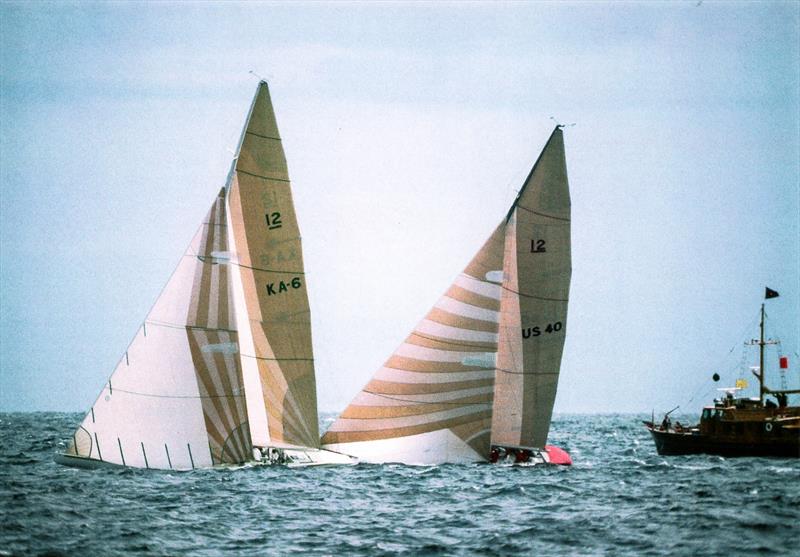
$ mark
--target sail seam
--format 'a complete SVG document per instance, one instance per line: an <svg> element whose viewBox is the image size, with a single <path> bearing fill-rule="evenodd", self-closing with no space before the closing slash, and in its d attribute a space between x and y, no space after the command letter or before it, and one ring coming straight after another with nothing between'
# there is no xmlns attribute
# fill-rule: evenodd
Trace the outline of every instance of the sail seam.
<svg viewBox="0 0 800 557"><path fill-rule="evenodd" d="M115 391L137 396L156 398L179 399L204 399L227 398L241 398L245 396L244 394L232 394L234 393L217 395L162 395L149 393L145 393L116 388Z"/></svg>
<svg viewBox="0 0 800 557"><path fill-rule="evenodd" d="M556 216L540 212L530 209L521 205L517 205L517 207L536 215L557 220L563 221L570 224L571 220L568 218L558 217Z"/></svg>
<svg viewBox="0 0 800 557"><path fill-rule="evenodd" d="M157 326L181 330L184 329L188 330L211 331L233 333L237 333L239 331L230 329L208 327L192 325L182 325L149 320L145 320L145 323Z"/></svg>
<svg viewBox="0 0 800 557"><path fill-rule="evenodd" d="M552 298L537 296L520 292L504 286L501 287L505 290L511 292L523 297L528 298L536 299L545 301L568 302L568 299Z"/></svg>
<svg viewBox="0 0 800 557"><path fill-rule="evenodd" d="M447 344L455 346L465 347L470 348L484 348L481 346L475 346L478 345L496 345L498 341L475 341L471 344L462 343L445 340L439 337L435 337L427 336L416 331L413 331L409 336L416 336L434 342L439 342L443 344Z"/></svg>
<svg viewBox="0 0 800 557"><path fill-rule="evenodd" d="M241 173L258 178L266 180L270 180L282 182L286 183L290 183L290 180L286 179L270 177L265 176L245 171L237 168L236 171L237 173Z"/></svg>
<svg viewBox="0 0 800 557"><path fill-rule="evenodd" d="M460 406L477 405L485 405L489 403L489 401L472 402L446 401L421 401L395 397L364 389L363 392L386 399L421 405L425 404L440 405L456 405ZM380 417L376 417L374 418L350 418L353 419L376 419ZM368 408L378 408L374 406L364 406ZM450 391L454 393L458 391ZM469 395L473 397L477 395Z"/></svg>
<svg viewBox="0 0 800 557"><path fill-rule="evenodd" d="M496 368L496 371L508 374L519 375L535 375L539 376L548 375L559 375L560 372L556 371L557 372L542 372L538 371L528 372L519 372L511 370Z"/></svg>
<svg viewBox="0 0 800 557"><path fill-rule="evenodd" d="M273 140L277 141L281 141L281 138L262 135L251 131L246 131L246 135L252 135L260 138Z"/></svg>
<svg viewBox="0 0 800 557"><path fill-rule="evenodd" d="M305 271L287 270L279 270L255 267L250 266L230 261L225 261L221 264L235 265L241 268L264 272L284 274L305 275ZM185 253L184 257L196 258L205 264L215 265L220 264L219 259L212 256L195 254L191 253Z"/></svg>
<svg viewBox="0 0 800 557"><path fill-rule="evenodd" d="M238 263L232 263L242 268L244 268L257 271L273 273L303 275L307 274L303 271L287 270L279 270L254 267L249 266Z"/></svg>
<svg viewBox="0 0 800 557"><path fill-rule="evenodd" d="M245 354L240 354L241 357L246 357L258 360L269 361L309 361L313 362L315 358L273 358L261 357L253 355Z"/></svg>

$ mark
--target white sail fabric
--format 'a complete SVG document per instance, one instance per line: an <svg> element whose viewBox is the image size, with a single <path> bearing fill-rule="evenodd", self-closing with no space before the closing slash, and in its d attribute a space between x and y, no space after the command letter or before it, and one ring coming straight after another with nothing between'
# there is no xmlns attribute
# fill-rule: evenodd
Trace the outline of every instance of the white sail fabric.
<svg viewBox="0 0 800 557"><path fill-rule="evenodd" d="M178 266L91 409L74 435L66 454L134 467L183 470L246 461L252 453L239 363L228 267L220 262L219 254L228 251L224 193L221 191Z"/></svg>
<svg viewBox="0 0 800 557"><path fill-rule="evenodd" d="M548 433L563 347L570 274L569 197L561 129L556 127L508 215L457 280L323 436L324 448L359 457L364 462L399 462L413 464L479 461L489 459L490 445L543 447Z"/></svg>
<svg viewBox="0 0 800 557"><path fill-rule="evenodd" d="M557 387L567 323L567 309L571 269L570 240L570 202L562 130L556 128L528 177L509 214L505 232L504 277L499 335L498 365L496 371L491 439L492 445L543 448L547 439Z"/></svg>

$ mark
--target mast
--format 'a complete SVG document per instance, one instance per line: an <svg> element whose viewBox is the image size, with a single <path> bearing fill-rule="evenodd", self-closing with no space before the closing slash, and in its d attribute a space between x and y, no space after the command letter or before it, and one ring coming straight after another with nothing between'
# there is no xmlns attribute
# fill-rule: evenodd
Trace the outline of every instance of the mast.
<svg viewBox="0 0 800 557"><path fill-rule="evenodd" d="M761 309L760 330L759 353L759 398L762 405L764 404L764 348L765 344L764 333L765 305L762 301Z"/></svg>

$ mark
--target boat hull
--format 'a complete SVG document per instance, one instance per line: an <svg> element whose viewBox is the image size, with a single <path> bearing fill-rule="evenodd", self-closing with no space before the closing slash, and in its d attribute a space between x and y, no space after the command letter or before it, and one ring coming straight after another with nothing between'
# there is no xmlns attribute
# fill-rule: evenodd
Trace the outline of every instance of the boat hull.
<svg viewBox="0 0 800 557"><path fill-rule="evenodd" d="M89 469L112 468L124 468L124 466L115 463L103 461L92 458L61 453L56 453L53 457L54 462L61 465L76 468Z"/></svg>
<svg viewBox="0 0 800 557"><path fill-rule="evenodd" d="M679 432L673 430L665 431L657 428L647 421L645 425L652 435L658 454L665 456L700 454L709 454L730 457L738 457L755 456L800 458L800 440L796 439L777 440L761 439L749 439L743 440L728 436L724 437L703 434L695 430Z"/></svg>
<svg viewBox="0 0 800 557"><path fill-rule="evenodd" d="M494 464L537 465L541 464L569 466L572 465L572 459L566 451L558 447L551 445L547 445L542 449L524 447L493 445L491 448L489 461Z"/></svg>
<svg viewBox="0 0 800 557"><path fill-rule="evenodd" d="M254 456L258 463L269 465L284 465L291 468L314 466L349 465L354 465L359 463L357 458L339 452L322 449L302 447L266 447L254 449ZM255 455L260 452L260 456Z"/></svg>

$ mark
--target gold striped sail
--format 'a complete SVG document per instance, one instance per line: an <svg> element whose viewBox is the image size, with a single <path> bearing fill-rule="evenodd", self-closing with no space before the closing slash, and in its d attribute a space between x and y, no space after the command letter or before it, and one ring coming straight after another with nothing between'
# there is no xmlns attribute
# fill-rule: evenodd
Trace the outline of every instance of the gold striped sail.
<svg viewBox="0 0 800 557"><path fill-rule="evenodd" d="M189 469L244 462L253 458L253 446L284 445L318 447L319 441L309 309L300 237L285 159L266 82L259 83L226 187L221 190L182 259L98 398L72 438L61 462L78 465L98 461L141 468Z"/></svg>
<svg viewBox="0 0 800 557"><path fill-rule="evenodd" d="M322 437L323 447L373 462L436 463L487 460L491 444L543 448L549 428L566 328L566 314L570 275L569 196L561 128L555 129L507 216L452 285Z"/></svg>

